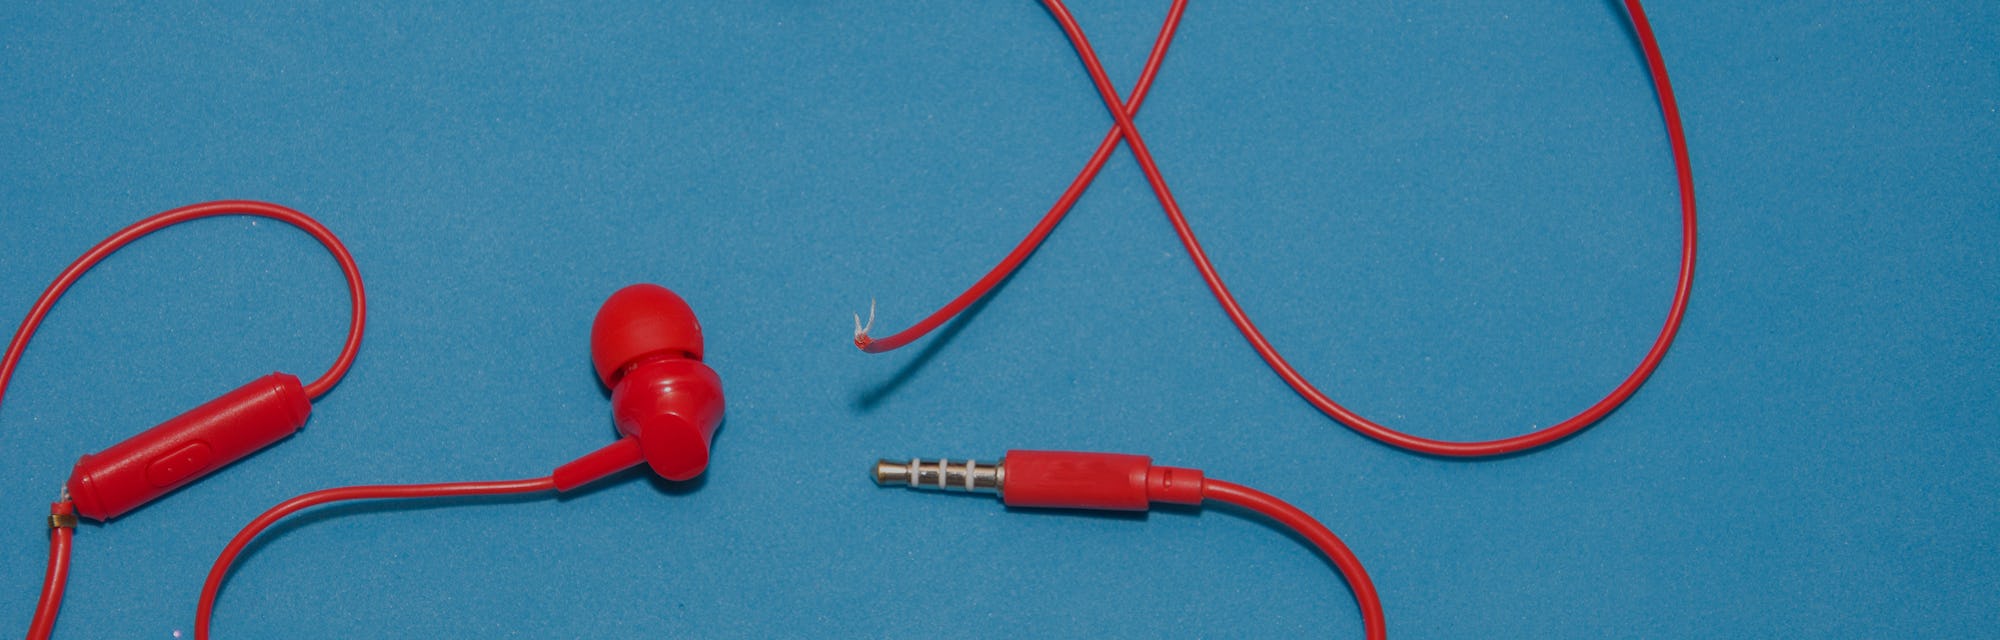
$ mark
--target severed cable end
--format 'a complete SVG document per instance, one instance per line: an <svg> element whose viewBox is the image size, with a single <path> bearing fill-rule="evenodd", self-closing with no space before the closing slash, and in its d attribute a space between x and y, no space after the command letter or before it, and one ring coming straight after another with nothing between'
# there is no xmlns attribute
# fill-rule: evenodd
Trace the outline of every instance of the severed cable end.
<svg viewBox="0 0 2000 640"><path fill-rule="evenodd" d="M1000 463L983 463L969 459L959 462L942 459L931 461L916 459L897 461L884 459L878 462L873 469L873 476L876 483L883 486L902 485L918 489L990 493L1001 493L1004 481L1004 466Z"/></svg>
<svg viewBox="0 0 2000 640"><path fill-rule="evenodd" d="M854 341L859 346L864 346L872 341L868 333L871 328L876 316L876 301L871 298L870 309L870 314L865 324L863 322L858 313L854 314L855 329L854 334Z"/></svg>

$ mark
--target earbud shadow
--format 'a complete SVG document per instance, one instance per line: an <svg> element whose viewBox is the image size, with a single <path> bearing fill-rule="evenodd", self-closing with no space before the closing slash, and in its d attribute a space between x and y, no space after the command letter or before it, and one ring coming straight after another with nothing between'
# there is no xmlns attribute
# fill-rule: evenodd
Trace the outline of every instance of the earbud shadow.
<svg viewBox="0 0 2000 640"><path fill-rule="evenodd" d="M1013 280L1013 273L1006 278L944 326L942 330L928 337L919 353L899 368L897 372L888 379L861 393L852 404L853 408L862 413L871 412L916 376L947 346L990 304L991 300Z"/></svg>
<svg viewBox="0 0 2000 640"><path fill-rule="evenodd" d="M688 495L697 492L707 484L709 476L706 472L692 479L684 481L672 481L652 473L648 470L636 470L644 472L647 480L654 490L662 495L675 497Z"/></svg>

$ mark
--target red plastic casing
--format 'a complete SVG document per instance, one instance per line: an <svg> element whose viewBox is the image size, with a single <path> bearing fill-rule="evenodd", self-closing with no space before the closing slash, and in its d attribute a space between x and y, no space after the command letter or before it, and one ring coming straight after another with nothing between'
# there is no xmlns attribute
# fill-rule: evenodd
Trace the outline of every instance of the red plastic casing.
<svg viewBox="0 0 2000 640"><path fill-rule="evenodd" d="M103 522L125 513L295 433L307 421L312 406L297 377L275 372L97 453L81 457L66 485L80 515Z"/></svg>
<svg viewBox="0 0 2000 640"><path fill-rule="evenodd" d="M1200 502L1204 476L1200 470L1172 467L1154 467L1147 456L1101 453L1052 451L1013 450L1004 457L1003 503L1015 507L1090 509L1139 511L1147 509L1152 502L1195 504Z"/></svg>
<svg viewBox="0 0 2000 640"><path fill-rule="evenodd" d="M702 332L691 308L674 292L655 284L635 284L616 291L600 308L592 324L591 358L601 381L612 390L613 419L622 439L555 469L552 477L558 490L565 492L643 462L668 480L683 481L699 476L708 464L711 440L724 414L723 388L716 373L700 361L704 354Z"/></svg>
<svg viewBox="0 0 2000 640"><path fill-rule="evenodd" d="M684 481L700 475L708 464L711 440L723 417L725 407L722 384L716 373L701 362L679 357L660 357L632 364L611 395L613 421L622 435L639 440L646 462L655 472L669 480Z"/></svg>
<svg viewBox="0 0 2000 640"><path fill-rule="evenodd" d="M616 442L555 469L553 476L557 489L565 492L643 462L668 480L685 481L700 475L709 463L710 442L724 415L723 389L718 374L701 362L679 357L659 356L629 365L612 394L613 420L622 437Z"/></svg>

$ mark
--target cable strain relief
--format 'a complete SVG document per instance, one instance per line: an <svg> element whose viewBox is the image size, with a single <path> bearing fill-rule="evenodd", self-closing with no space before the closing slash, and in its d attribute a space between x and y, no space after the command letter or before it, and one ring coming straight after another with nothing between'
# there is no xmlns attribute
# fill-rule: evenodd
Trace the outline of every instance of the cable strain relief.
<svg viewBox="0 0 2000 640"><path fill-rule="evenodd" d="M625 437L555 469L551 476L556 490L565 492L643 463L644 457L639 441L635 438Z"/></svg>
<svg viewBox="0 0 2000 640"><path fill-rule="evenodd" d="M1204 472L1198 469L1154 465L1147 472L1147 490L1149 500L1156 503L1189 504L1200 504L1203 500Z"/></svg>

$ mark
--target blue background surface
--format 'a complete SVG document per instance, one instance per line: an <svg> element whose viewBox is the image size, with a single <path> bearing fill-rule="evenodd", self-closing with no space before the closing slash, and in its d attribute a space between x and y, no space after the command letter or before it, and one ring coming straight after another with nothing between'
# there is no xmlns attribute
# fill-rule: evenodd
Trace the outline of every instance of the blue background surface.
<svg viewBox="0 0 2000 640"><path fill-rule="evenodd" d="M731 404L706 480L678 487L633 474L566 498L339 507L281 527L234 572L217 613L221 637L1358 636L1358 616L1340 579L1296 540L1226 509L1119 517L1009 512L990 500L874 488L864 473L876 457L995 456L1012 447L1144 453L1288 497L1344 537L1372 572L1397 637L1993 637L2000 626L2000 267L2000 6L1990 2L1752 3L1699 0L1650 7L1684 110L1704 216L1698 287L1679 344L1635 399L1583 435L1535 454L1474 463L1416 456L1367 441L1316 412L1264 368L1202 286L1123 150L1039 254L975 314L909 349L868 357L849 345L850 314L880 300L880 336L917 320L982 274L1040 217L1111 124L1059 29L1034 3L818 2L352 5L11 3L0 12L0 300L9 326L65 263L112 230L155 211L221 197L273 200L313 214L342 236L363 265L373 313L358 365L295 438L109 525L83 525L59 637L164 638L189 631L202 576L233 531L282 498L335 485L533 477L611 440L607 404L586 359L591 313L619 285L652 280L679 290L700 313ZM1656 331L1672 287L1678 226L1669 153L1641 58L1620 9L1611 2L1196 3L1139 122L1220 269L1274 343L1314 381L1361 413L1434 438L1496 438L1552 423L1595 401L1630 369ZM75 459L274 369L315 376L337 350L347 308L337 270L308 237L274 223L232 218L193 223L150 237L101 265L59 306L29 351L0 416L0 629L26 627L46 548L39 518ZM1167 4L1077 0L1074 7L1121 87L1135 78Z"/></svg>

